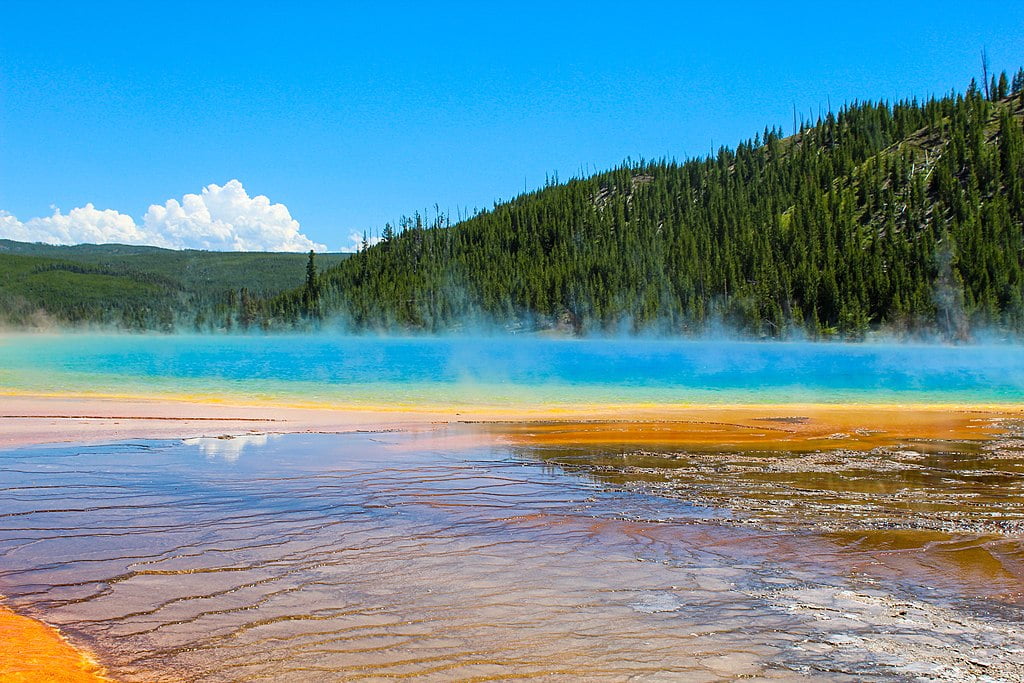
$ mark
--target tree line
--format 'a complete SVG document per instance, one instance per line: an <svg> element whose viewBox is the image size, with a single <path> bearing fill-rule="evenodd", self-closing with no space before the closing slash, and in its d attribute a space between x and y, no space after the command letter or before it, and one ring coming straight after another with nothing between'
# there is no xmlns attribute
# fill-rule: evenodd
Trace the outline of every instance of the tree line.
<svg viewBox="0 0 1024 683"><path fill-rule="evenodd" d="M803 125L789 137L776 126L704 159L627 162L608 172L559 184L558 180L453 225L439 212L429 219L417 214L385 229L380 241L320 275L310 275L304 288L259 302L260 318L268 328L306 326L333 318L357 330L405 330L436 332L483 322L508 329L560 328L575 333L621 331L696 334L721 325L755 337L809 336L860 339L872 330L964 340L981 327L1016 335L1024 331L1024 128L1024 72L1010 78L1004 73L986 82L984 93L974 81L964 93L895 102L854 102Z"/></svg>

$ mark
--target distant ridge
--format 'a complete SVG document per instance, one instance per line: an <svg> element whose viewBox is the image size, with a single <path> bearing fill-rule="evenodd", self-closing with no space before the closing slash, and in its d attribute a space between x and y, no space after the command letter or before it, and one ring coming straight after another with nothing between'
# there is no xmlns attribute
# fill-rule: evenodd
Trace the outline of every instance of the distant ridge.
<svg viewBox="0 0 1024 683"><path fill-rule="evenodd" d="M214 252L191 250L178 251L156 247L118 244L58 246L0 239L0 323L16 327L63 326L105 326L134 330L222 330L239 323L241 299L272 296L301 284L306 277L307 254ZM339 264L348 254L321 254L315 258L323 265Z"/></svg>
<svg viewBox="0 0 1024 683"><path fill-rule="evenodd" d="M20 242L7 239L0 239L0 253L37 256L66 257L77 254L119 255L134 254L147 254L170 251L159 247L117 244L104 244L54 245L39 243Z"/></svg>

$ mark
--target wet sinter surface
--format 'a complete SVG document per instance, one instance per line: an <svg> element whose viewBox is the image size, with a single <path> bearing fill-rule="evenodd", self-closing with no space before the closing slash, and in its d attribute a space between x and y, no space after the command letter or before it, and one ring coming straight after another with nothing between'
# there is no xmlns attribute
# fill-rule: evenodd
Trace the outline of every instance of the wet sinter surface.
<svg viewBox="0 0 1024 683"><path fill-rule="evenodd" d="M868 455L871 470L890 460L915 466L882 468L877 490L855 471L862 464L850 455L820 456L803 479L780 453L754 467L750 454L733 457L589 449L589 455L561 447L487 442L452 449L451 426L433 433L263 436L16 450L0 453L0 590L14 609L50 622L93 650L121 680L331 680L423 676L440 680L489 678L718 680L738 676L840 680L904 679L1020 680L1024 673L1021 591L1019 509L995 501L1019 501L1020 461L1013 437L986 451L985 465L965 466L967 456L907 456ZM1001 558L997 569L959 571L936 545ZM901 525L871 511L901 499L914 500ZM977 509L985 524L977 528L963 522L964 509ZM796 492L806 504L775 506ZM941 534L927 543L900 534Z"/></svg>
<svg viewBox="0 0 1024 683"><path fill-rule="evenodd" d="M740 450L723 444L677 449L650 436L675 425L623 426L612 423L521 425L507 428L506 441L526 445L520 452L616 487L731 511L731 517L719 523L752 527L768 532L813 533L842 547L845 562L863 572L901 582L916 592L942 586L942 593L963 600L995 600L1006 603L1024 603L1024 423L1017 419L977 419L977 439L910 438L871 432L861 451L847 447L850 435L838 434L822 439L787 441L788 450L781 450L774 436L766 439L764 448L745 443ZM567 443L603 433L604 445L572 446ZM633 443L639 430L646 441ZM968 431L958 427L949 432L962 435ZM616 432L622 435L619 443L611 443ZM832 442L846 447L829 448Z"/></svg>

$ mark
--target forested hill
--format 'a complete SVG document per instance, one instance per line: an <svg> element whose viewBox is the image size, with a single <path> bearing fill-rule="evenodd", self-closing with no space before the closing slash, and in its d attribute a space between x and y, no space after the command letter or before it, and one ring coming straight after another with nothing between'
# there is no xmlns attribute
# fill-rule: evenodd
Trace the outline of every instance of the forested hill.
<svg viewBox="0 0 1024 683"><path fill-rule="evenodd" d="M246 313L260 297L270 297L300 285L306 278L308 255L287 253L232 253L191 250L178 251L146 246L100 245L53 246L0 239L0 325L21 327L101 325L130 330L225 330L249 323ZM317 257L321 264L329 266L340 262L347 254L323 254Z"/></svg>
<svg viewBox="0 0 1024 683"><path fill-rule="evenodd" d="M983 92L972 83L966 93L920 101L852 103L785 138L780 128L769 128L733 149L722 148L715 157L680 162L633 162L594 177L550 184L450 227L440 215L428 224L418 215L384 231L384 240L326 271L317 284L261 304L269 324L299 324L305 318L338 318L358 329L445 330L484 320L509 328L561 328L573 332L643 330L688 334L721 325L755 336L803 335L859 338L872 329L964 339L981 327L1019 334L1024 328L1024 127L1024 71L1010 82L1004 75Z"/></svg>

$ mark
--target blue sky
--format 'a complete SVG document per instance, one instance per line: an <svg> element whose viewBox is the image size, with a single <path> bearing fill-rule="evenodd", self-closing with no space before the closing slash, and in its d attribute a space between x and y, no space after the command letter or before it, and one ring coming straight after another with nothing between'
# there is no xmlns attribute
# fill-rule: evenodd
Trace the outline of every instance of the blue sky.
<svg viewBox="0 0 1024 683"><path fill-rule="evenodd" d="M438 203L443 211L480 207L543 184L546 174L609 168L626 157L696 156L719 144L732 144L772 124L791 126L793 106L806 113L854 99L896 98L962 89L980 70L979 50L985 45L994 68L1012 70L1024 63L1024 2L830 3L450 3L440 7L411 4L275 3L45 3L5 0L0 13L0 210L24 222L85 206L128 214L141 227L149 207L175 199L184 217L174 223L175 207L145 224L158 231L195 218L184 196L237 178L245 191L221 202L224 212L258 194L285 206L304 236L333 250L351 244L350 235Z"/></svg>

